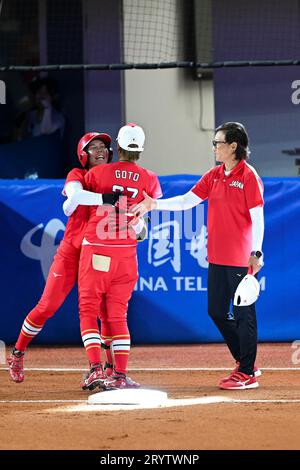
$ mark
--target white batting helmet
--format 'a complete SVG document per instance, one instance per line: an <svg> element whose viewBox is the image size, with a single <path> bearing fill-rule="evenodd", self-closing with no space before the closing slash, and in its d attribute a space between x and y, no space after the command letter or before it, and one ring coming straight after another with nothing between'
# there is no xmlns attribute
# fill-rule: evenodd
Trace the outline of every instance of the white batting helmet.
<svg viewBox="0 0 300 470"><path fill-rule="evenodd" d="M252 274L247 274L240 282L237 288L234 296L234 300L233 304L236 306L247 306L251 305L258 299L260 291L260 286L256 278Z"/></svg>

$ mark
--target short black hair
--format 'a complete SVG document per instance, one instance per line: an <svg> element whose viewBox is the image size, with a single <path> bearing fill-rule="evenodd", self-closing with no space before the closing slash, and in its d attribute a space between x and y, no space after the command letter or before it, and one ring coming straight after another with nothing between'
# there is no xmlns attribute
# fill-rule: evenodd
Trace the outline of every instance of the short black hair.
<svg viewBox="0 0 300 470"><path fill-rule="evenodd" d="M237 142L237 148L235 153L237 160L247 160L250 154L248 146L249 146L249 138L246 130L243 124L236 122L227 122L222 124L216 128L215 132L222 131L225 136L225 141L228 143Z"/></svg>

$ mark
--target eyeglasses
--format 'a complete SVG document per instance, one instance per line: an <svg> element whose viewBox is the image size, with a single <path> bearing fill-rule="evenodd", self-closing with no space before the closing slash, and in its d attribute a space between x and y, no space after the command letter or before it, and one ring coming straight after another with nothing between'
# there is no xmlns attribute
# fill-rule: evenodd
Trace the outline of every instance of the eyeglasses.
<svg viewBox="0 0 300 470"><path fill-rule="evenodd" d="M218 144L225 144L228 142L224 141L220 141L214 140L212 142L213 147L216 148L220 145Z"/></svg>
<svg viewBox="0 0 300 470"><path fill-rule="evenodd" d="M106 149L105 145L101 146L102 145L97 146L93 145L94 146L90 146L88 149L88 151L92 151L92 152L105 150Z"/></svg>

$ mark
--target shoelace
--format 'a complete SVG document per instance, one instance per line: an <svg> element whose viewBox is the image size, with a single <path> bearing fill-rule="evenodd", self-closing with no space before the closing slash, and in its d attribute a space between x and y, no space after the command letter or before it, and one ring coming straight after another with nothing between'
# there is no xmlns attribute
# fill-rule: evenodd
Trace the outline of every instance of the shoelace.
<svg viewBox="0 0 300 470"><path fill-rule="evenodd" d="M100 366L93 367L92 366L88 372L84 373L82 377L83 377L83 381L89 380L88 379L95 371L100 369L101 371L102 372L103 372L103 368L101 364Z"/></svg>
<svg viewBox="0 0 300 470"><path fill-rule="evenodd" d="M244 380L249 379L250 376L247 375L241 372L236 372L232 374L231 379L238 381L246 381Z"/></svg>
<svg viewBox="0 0 300 470"><path fill-rule="evenodd" d="M23 369L23 356L19 357L18 357L14 355L12 366L14 370L19 371Z"/></svg>
<svg viewBox="0 0 300 470"><path fill-rule="evenodd" d="M121 374L117 374L117 375L114 374L110 377L112 377L112 379L116 380L121 379L125 379L126 381L126 376L122 374L121 376Z"/></svg>
<svg viewBox="0 0 300 470"><path fill-rule="evenodd" d="M110 383L112 383L120 379L122 379L126 381L126 375L122 374L120 374L115 372L110 376L108 376L106 380Z"/></svg>
<svg viewBox="0 0 300 470"><path fill-rule="evenodd" d="M103 370L103 366L100 362L100 364L96 364L97 363L93 364L90 364L90 369L89 373L92 373L98 370L104 371Z"/></svg>

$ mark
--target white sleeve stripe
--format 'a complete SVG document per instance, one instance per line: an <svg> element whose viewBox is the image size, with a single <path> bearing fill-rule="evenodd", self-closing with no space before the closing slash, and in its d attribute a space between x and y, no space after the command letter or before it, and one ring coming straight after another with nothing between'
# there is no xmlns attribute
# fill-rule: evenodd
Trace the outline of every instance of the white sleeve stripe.
<svg viewBox="0 0 300 470"><path fill-rule="evenodd" d="M259 179L260 181L260 178L257 172L254 167L253 167L246 162L247 167L253 172L256 178L256 179L259 189L262 199L263 199L263 189L262 184L261 186Z"/></svg>

